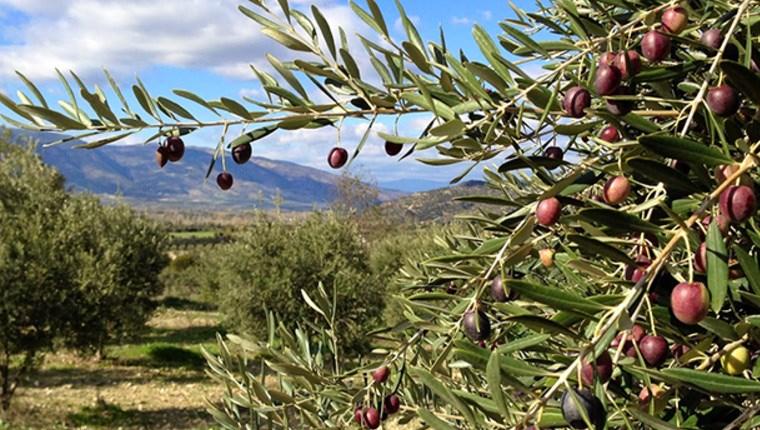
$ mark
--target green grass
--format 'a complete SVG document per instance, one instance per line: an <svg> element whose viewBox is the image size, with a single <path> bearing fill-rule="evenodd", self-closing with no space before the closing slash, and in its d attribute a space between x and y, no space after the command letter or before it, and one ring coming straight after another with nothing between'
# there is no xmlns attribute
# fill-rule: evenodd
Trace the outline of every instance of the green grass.
<svg viewBox="0 0 760 430"><path fill-rule="evenodd" d="M218 233L217 231L209 230L204 231L185 231L171 232L170 234L171 238L176 239L213 239L217 237Z"/></svg>

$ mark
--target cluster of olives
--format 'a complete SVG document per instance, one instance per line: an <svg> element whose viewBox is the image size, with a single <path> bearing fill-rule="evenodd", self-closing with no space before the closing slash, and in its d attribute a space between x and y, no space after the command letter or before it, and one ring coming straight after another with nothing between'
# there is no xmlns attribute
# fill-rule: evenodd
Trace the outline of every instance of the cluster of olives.
<svg viewBox="0 0 760 430"><path fill-rule="evenodd" d="M156 160L160 168L163 168L169 161L174 162L180 161L184 155L185 151L185 145L182 139L177 136L171 136L162 144L160 144L156 152ZM243 143L232 148L231 156L234 162L241 165L246 163L251 159L252 153L252 148L250 143ZM225 191L232 187L234 180L232 175L228 172L224 171L217 176L216 181L219 188Z"/></svg>
<svg viewBox="0 0 760 430"><path fill-rule="evenodd" d="M364 428L373 429L377 429L383 421L400 410L401 404L400 397L394 393L385 396L380 406L371 406L367 407L357 406L354 411L354 419L357 424ZM374 384L379 386L383 384L389 379L391 372L387 366L381 366L372 372L371 376Z"/></svg>

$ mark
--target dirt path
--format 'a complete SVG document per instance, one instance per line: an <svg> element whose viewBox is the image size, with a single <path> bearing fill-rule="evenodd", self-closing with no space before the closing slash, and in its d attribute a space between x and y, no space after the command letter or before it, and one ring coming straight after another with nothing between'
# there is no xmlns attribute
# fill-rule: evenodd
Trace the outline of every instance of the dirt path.
<svg viewBox="0 0 760 430"><path fill-rule="evenodd" d="M149 324L150 330L135 343L109 348L109 358L102 362L84 359L70 353L58 353L47 356L43 367L28 378L18 392L7 420L11 429L123 428L128 429L207 429L214 423L205 412L205 398L214 399L220 396L222 389L203 373L203 359L200 353L200 344L213 349L218 328L218 315L208 311L166 309L158 312Z"/></svg>

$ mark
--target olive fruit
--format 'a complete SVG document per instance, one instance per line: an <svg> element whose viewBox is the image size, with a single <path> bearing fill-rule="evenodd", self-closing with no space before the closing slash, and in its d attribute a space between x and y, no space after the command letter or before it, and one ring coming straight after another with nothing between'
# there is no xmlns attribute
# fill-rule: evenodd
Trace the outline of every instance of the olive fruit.
<svg viewBox="0 0 760 430"><path fill-rule="evenodd" d="M169 161L166 147L160 145L157 149L156 154L155 152L156 161L160 168L163 168L167 163Z"/></svg>
<svg viewBox="0 0 760 430"><path fill-rule="evenodd" d="M167 158L172 162L176 162L182 159L185 151L185 146L183 141L180 137L176 136L172 136L167 139L165 147L167 152Z"/></svg>
<svg viewBox="0 0 760 430"><path fill-rule="evenodd" d="M702 242L697 249L694 255L694 259L693 264L695 270L700 273L706 273L707 269L707 246L706 242Z"/></svg>
<svg viewBox="0 0 760 430"><path fill-rule="evenodd" d="M594 375L598 376L601 383L605 383L611 378L613 367L612 360L608 351L603 351L596 359L593 363L589 362L585 357L582 363L581 373L581 377L584 384L589 385L593 384Z"/></svg>
<svg viewBox="0 0 760 430"><path fill-rule="evenodd" d="M725 84L709 89L706 100L708 106L712 112L721 117L726 117L734 115L740 109L741 100L737 91L729 85Z"/></svg>
<svg viewBox="0 0 760 430"><path fill-rule="evenodd" d="M348 153L346 149L338 147L333 147L328 156L328 163L330 167L334 169L338 169L344 166L348 159Z"/></svg>
<svg viewBox="0 0 760 430"><path fill-rule="evenodd" d="M386 141L384 147L385 145L385 151L387 155L391 156L395 156L399 154L403 148L402 144Z"/></svg>
<svg viewBox="0 0 760 430"><path fill-rule="evenodd" d="M463 327L465 335L470 339L474 341L483 341L489 337L491 333L491 325L489 320L485 313L479 310L470 310L465 313L463 320Z"/></svg>
<svg viewBox="0 0 760 430"><path fill-rule="evenodd" d="M389 414L393 414L397 413L400 409L400 398L395 394L391 394L393 395L386 396L384 400L384 405L383 410Z"/></svg>
<svg viewBox="0 0 760 430"><path fill-rule="evenodd" d="M630 265L626 268L625 276L626 280L631 281L637 283L646 275L646 271L652 261L645 255L641 254L636 257L634 264Z"/></svg>
<svg viewBox="0 0 760 430"><path fill-rule="evenodd" d="M591 96L587 89L580 86L576 86L571 88L567 91L563 100L563 108L568 115L575 118L580 118L585 116L585 109L591 106Z"/></svg>
<svg viewBox="0 0 760 430"><path fill-rule="evenodd" d="M605 184L603 192L603 197L606 203L613 205L621 203L627 198L630 192L630 183L625 176L617 176L609 179Z"/></svg>
<svg viewBox="0 0 760 430"><path fill-rule="evenodd" d="M563 153L562 149L556 146L551 146L545 149L543 156L545 156L544 157L556 160L563 160L564 153Z"/></svg>
<svg viewBox="0 0 760 430"><path fill-rule="evenodd" d="M669 351L669 346L665 338L660 336L646 335L641 340L638 346L643 359L649 365L655 367L662 365L667 358Z"/></svg>
<svg viewBox="0 0 760 430"><path fill-rule="evenodd" d="M252 148L250 143L244 143L234 147L232 150L232 157L233 161L237 164L243 164L247 163L250 159L252 155Z"/></svg>
<svg viewBox="0 0 760 430"><path fill-rule="evenodd" d="M623 52L616 57L615 64L620 71L623 79L628 79L639 73L641 69L641 60L637 51L633 50L627 50L629 51Z"/></svg>
<svg viewBox="0 0 760 430"><path fill-rule="evenodd" d="M608 125L600 132L599 138L603 140L608 142L613 143L620 141L621 137L619 130L613 125Z"/></svg>
<svg viewBox="0 0 760 430"><path fill-rule="evenodd" d="M498 276L492 280L491 285L491 296L495 301L504 303L516 298L516 293L512 291L506 286L504 281L502 277Z"/></svg>
<svg viewBox="0 0 760 430"><path fill-rule="evenodd" d="M618 53L608 51L602 54L599 59L598 66L600 67L604 65L609 66L615 65L618 57Z"/></svg>
<svg viewBox="0 0 760 430"><path fill-rule="evenodd" d="M663 60L669 55L671 48L671 41L670 37L657 30L651 30L644 35L641 42L641 49L644 56L646 58L651 62L658 62Z"/></svg>
<svg viewBox="0 0 760 430"><path fill-rule="evenodd" d="M688 325L696 325L706 317L709 310L709 293L704 284L698 282L694 283L680 283L672 290L670 300L671 304L671 308L675 317L681 322Z"/></svg>
<svg viewBox="0 0 760 430"><path fill-rule="evenodd" d="M725 372L730 375L739 375L749 368L750 364L750 352L745 346L739 346L721 356L720 361L722 367Z"/></svg>
<svg viewBox="0 0 760 430"><path fill-rule="evenodd" d="M614 115L619 116L624 116L633 110L634 105L634 101L630 100L614 99L606 99L606 106L608 111ZM620 85L613 95L616 96L627 96L632 95L632 89L625 85Z"/></svg>
<svg viewBox="0 0 760 430"><path fill-rule="evenodd" d="M667 9L663 14L661 18L661 22L664 28L671 33L676 34L681 33L688 23L688 12L682 7L676 6Z"/></svg>
<svg viewBox="0 0 760 430"><path fill-rule="evenodd" d="M594 85L597 94L604 96L613 94L617 89L621 83L622 77L621 71L615 66L601 65L597 70Z"/></svg>
<svg viewBox="0 0 760 430"><path fill-rule="evenodd" d="M543 266L547 268L554 266L554 250L546 248L548 249L543 249L539 250L539 258Z"/></svg>
<svg viewBox="0 0 760 430"><path fill-rule="evenodd" d="M721 212L733 222L738 223L744 222L754 214L756 210L756 197L754 191L751 187L744 185L738 186L730 186L721 193L719 204Z"/></svg>
<svg viewBox="0 0 760 430"><path fill-rule="evenodd" d="M561 400L561 407L563 416L566 421L572 428L579 429L586 429L588 426L583 417L585 413L582 413L580 408L583 409L590 422L598 430L604 428L606 417L606 413L600 400L588 389L574 390L575 397L569 391L565 392Z"/></svg>
<svg viewBox="0 0 760 430"><path fill-rule="evenodd" d="M539 202L536 209L536 215L538 223L545 226L550 226L554 224L558 221L561 214L561 210L562 206L559 200L554 197L549 198Z"/></svg>
<svg viewBox="0 0 760 430"><path fill-rule="evenodd" d="M368 407L364 413L364 424L367 428L372 429L376 429L380 426L381 418L378 410L373 407Z"/></svg>
<svg viewBox="0 0 760 430"><path fill-rule="evenodd" d="M390 375L390 369L386 366L382 366L374 370L372 374L372 378L374 382L380 384L386 382Z"/></svg>
<svg viewBox="0 0 760 430"><path fill-rule="evenodd" d="M221 172L217 177L217 184L219 188L225 191L230 189L233 184L233 176L228 172Z"/></svg>

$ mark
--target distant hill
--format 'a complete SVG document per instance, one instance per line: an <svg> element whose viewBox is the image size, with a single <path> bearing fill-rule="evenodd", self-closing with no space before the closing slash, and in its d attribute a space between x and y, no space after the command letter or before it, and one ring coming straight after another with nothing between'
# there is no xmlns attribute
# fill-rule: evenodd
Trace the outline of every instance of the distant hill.
<svg viewBox="0 0 760 430"><path fill-rule="evenodd" d="M216 172L207 181L203 181L211 159L212 149L196 147L187 147L184 157L179 163L171 163L160 170L155 161L155 145L110 145L94 150L76 149L72 147L82 142L77 141L61 145L38 149L45 162L57 168L67 180L67 186L74 191L87 191L98 195L105 199L119 198L138 207L151 208L193 209L198 208L221 210L228 208L271 208L273 198L279 192L283 200L283 210L307 210L328 205L335 198L339 176L316 169L288 162L255 157L246 165L240 166L230 161L226 166L234 177L235 184L231 190L223 193L215 184ZM42 144L60 139L61 135L14 130L12 134L17 141L31 138ZM402 196L403 192L381 189L379 201L386 201Z"/></svg>
<svg viewBox="0 0 760 430"><path fill-rule="evenodd" d="M454 200L456 197L473 196L504 196L503 192L489 188L484 181L468 181L460 184L445 188L410 194L381 204L384 213L399 217L400 220L417 223L423 222L442 221L446 222L452 220L454 216L466 212L472 212L480 206L479 204Z"/></svg>

